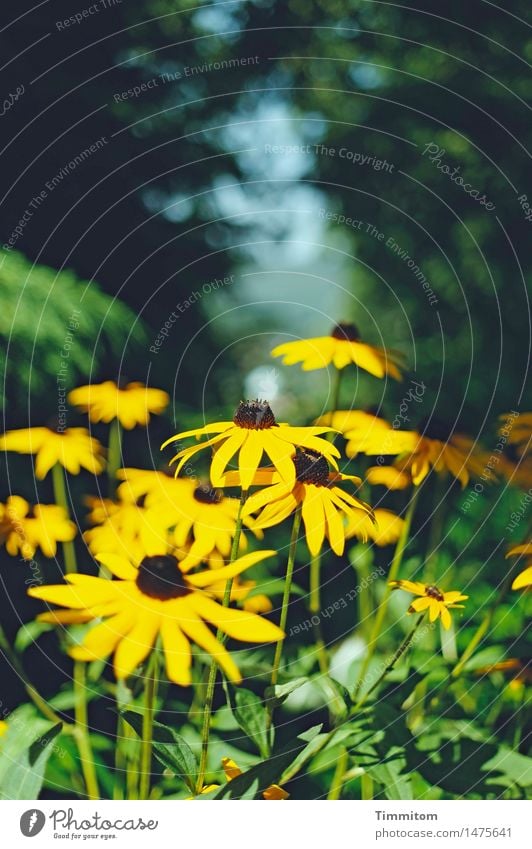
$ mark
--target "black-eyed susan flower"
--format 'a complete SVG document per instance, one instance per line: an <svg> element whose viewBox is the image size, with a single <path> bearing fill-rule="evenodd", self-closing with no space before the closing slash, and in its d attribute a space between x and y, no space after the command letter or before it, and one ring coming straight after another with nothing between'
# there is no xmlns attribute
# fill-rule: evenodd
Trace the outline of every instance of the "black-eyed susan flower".
<svg viewBox="0 0 532 849"><path fill-rule="evenodd" d="M398 352L373 346L362 341L358 330L354 324L340 323L334 327L330 335L287 342L277 346L271 352L274 357L283 357L283 364L290 365L301 363L303 370L308 371L325 368L331 364L337 369L342 369L352 363L380 379L388 375L398 380L402 380L399 368L402 359Z"/></svg>
<svg viewBox="0 0 532 849"><path fill-rule="evenodd" d="M297 446L322 453L332 465L336 466L336 460L340 455L335 446L321 438L322 434L332 431L331 427L293 427L287 424L277 423L272 409L266 401L255 400L240 402L232 421L219 422L177 434L165 442L162 446L193 436L198 438L204 435L215 434L199 445L180 450L171 462L177 462L176 475L190 458L207 447L215 448L210 470L211 483L215 486L222 486L222 477L232 458L238 453L238 465L242 489L248 490L265 453L284 480L293 486L296 474L293 459Z"/></svg>
<svg viewBox="0 0 532 849"><path fill-rule="evenodd" d="M382 547L397 542L404 526L404 519L386 508L375 508L372 518L369 514L353 513L348 519L346 531L346 540L355 537L363 541L370 539L378 546Z"/></svg>
<svg viewBox="0 0 532 849"><path fill-rule="evenodd" d="M142 382L131 382L122 387L110 380L99 384L91 384L78 387L71 391L67 397L70 404L87 412L91 421L109 423L116 418L127 431L138 425L145 426L149 423L151 414L159 414L163 412L169 403L169 395L163 390L147 387Z"/></svg>
<svg viewBox="0 0 532 849"><path fill-rule="evenodd" d="M437 586L405 580L398 580L388 583L394 589L400 589L418 596L410 605L408 613L429 611L429 616L431 623L440 617L444 629L448 630L451 625L451 617L449 609L464 608L459 602L467 600L467 596L458 591L443 592Z"/></svg>
<svg viewBox="0 0 532 849"><path fill-rule="evenodd" d="M261 529L274 526L288 517L301 505L307 545L311 554L318 555L326 537L336 555L341 555L344 551L346 535L346 521L355 516L372 518L372 511L369 505L347 492L338 485L345 480L359 485L361 479L330 470L326 457L321 454L307 450L297 452L294 458L296 473L296 482L292 487L281 480L275 469L260 469L253 482L258 485L272 484L248 497L242 512L245 517L260 511L254 525Z"/></svg>
<svg viewBox="0 0 532 849"><path fill-rule="evenodd" d="M66 575L67 584L36 587L27 591L30 596L66 608L41 614L39 620L61 625L105 619L87 633L81 644L70 649L70 655L79 662L103 659L114 653L114 669L117 679L125 679L148 655L160 635L169 680L186 687L191 683L191 643L195 643L212 656L230 680L238 684L242 678L228 650L216 638L206 623L218 628L227 636L243 642L263 643L276 641L285 636L279 627L253 613L224 607L212 597L210 589L213 584L229 580L276 552L260 551L246 555L220 570L208 570L191 575L183 575L174 556L168 554L145 557L136 568L127 558L112 554L100 554L96 559L111 571L116 581L79 574Z"/></svg>
<svg viewBox="0 0 532 849"><path fill-rule="evenodd" d="M46 427L34 427L9 431L0 436L0 450L36 455L35 474L38 479L44 479L54 465L61 464L70 474L77 475L83 468L96 475L102 471L104 466L102 445L95 438L91 437L87 429L78 427L56 430Z"/></svg>
<svg viewBox="0 0 532 849"><path fill-rule="evenodd" d="M532 542L527 542L514 547L509 550L506 556L511 557L517 556L526 558L526 567L514 580L512 584L512 590L527 589L532 587Z"/></svg>
<svg viewBox="0 0 532 849"><path fill-rule="evenodd" d="M186 489L186 480L175 477L172 469L167 465L163 470L128 468L117 469L117 477L122 483L118 486L117 495L122 502L137 502L142 499L146 507L164 507L173 504L181 498Z"/></svg>
<svg viewBox="0 0 532 849"><path fill-rule="evenodd" d="M268 800L286 800L290 796L279 784L272 784L265 789L262 793L263 799ZM234 760L228 757L224 757L221 762L226 778L228 782L242 775L242 771L238 766ZM207 794L221 787L217 784L211 784L203 787L200 793ZM191 799L195 797L188 797Z"/></svg>
<svg viewBox="0 0 532 849"><path fill-rule="evenodd" d="M406 431L394 428L385 420L375 416L373 422L368 422L367 426L344 431L347 456L353 457L360 453L373 456L399 455L396 466L399 470L411 474L413 485L420 485L432 468L438 473L448 472L461 482L463 488L468 483L470 475L490 477L488 464L489 456L478 447L474 440L464 435L456 433L441 422L433 418L420 424L416 430Z"/></svg>
<svg viewBox="0 0 532 849"><path fill-rule="evenodd" d="M67 542L73 540L76 535L76 525L69 520L66 512L62 506L39 504L32 506L22 497L14 495L9 496L5 504L0 504L0 540L5 546L8 553L12 556L20 555L27 560L31 560L39 548L45 557L52 558L57 554L57 542Z"/></svg>
<svg viewBox="0 0 532 849"><path fill-rule="evenodd" d="M147 508L141 503L116 501L91 497L85 499L90 509L89 520L95 526L84 532L83 536L91 552L97 554L103 551L124 556L129 556L138 562L146 555L157 553L167 549L170 538L170 528L161 512L153 508Z"/></svg>

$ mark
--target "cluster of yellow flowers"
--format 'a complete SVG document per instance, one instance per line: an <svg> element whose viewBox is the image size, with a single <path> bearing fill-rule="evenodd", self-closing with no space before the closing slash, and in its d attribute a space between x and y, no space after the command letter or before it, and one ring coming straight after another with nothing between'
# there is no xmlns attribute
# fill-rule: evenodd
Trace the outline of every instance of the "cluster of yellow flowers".
<svg viewBox="0 0 532 849"><path fill-rule="evenodd" d="M471 476L483 474L487 457L470 437L452 432L432 418L409 432L397 429L375 414L352 410L333 410L308 427L278 422L268 401L241 400L230 421L213 422L172 436L161 447L177 442L175 478L167 471L119 468L116 499L88 498L90 527L83 538L100 566L100 576L81 574L71 568L64 585L33 587L29 595L64 608L42 614L39 619L64 625L101 620L70 653L77 659L86 661L113 655L116 677L126 677L145 659L160 635L169 679L184 686L191 681L191 641L210 653L231 680L240 681L240 673L222 641L213 635L206 623L219 629L219 633L244 642L265 643L284 639L282 628L258 614L271 611L271 601L250 581L240 581L241 573L277 553L269 549L246 553L250 534L260 541L265 531L292 515L301 517L309 553L318 557L327 541L335 555L342 555L350 537L385 545L398 541L404 530L404 519L381 506L374 510L358 494L362 479L340 472L341 455L336 443L341 434L346 440L346 457L387 455L398 458L391 464L369 467L365 483L395 489L420 486L430 471L448 473L465 486ZM335 327L330 336L285 343L271 352L289 364L300 362L306 371L333 365L340 370L352 362L376 376L401 380L401 357L362 342L354 326L342 324ZM42 480L51 469L77 474L83 468L96 475L103 471L105 451L84 427L57 431L39 427L7 432L0 440L0 449L36 455L35 476ZM10 554L32 559L38 547L46 557L55 557L57 542L70 543L77 532L64 504L31 506L15 494L0 509L0 536ZM161 414L170 400L165 392L134 383L122 388L109 381L104 384L80 387L69 394L70 402L88 413L91 422L118 422L126 429L148 424L151 414ZM445 629L451 627L450 613L467 595L400 578L389 585L417 595L409 611L429 612L431 620L440 618ZM179 472L200 452L211 449L209 481L189 476L180 479ZM517 436L522 455L528 450L532 417L524 417ZM513 583L516 588L530 584L532 571L530 567ZM531 543L512 549L511 554L532 554ZM229 497L224 490L239 487L240 497ZM196 444L181 448L182 441L194 437ZM228 606L232 601L243 605L243 609Z"/></svg>

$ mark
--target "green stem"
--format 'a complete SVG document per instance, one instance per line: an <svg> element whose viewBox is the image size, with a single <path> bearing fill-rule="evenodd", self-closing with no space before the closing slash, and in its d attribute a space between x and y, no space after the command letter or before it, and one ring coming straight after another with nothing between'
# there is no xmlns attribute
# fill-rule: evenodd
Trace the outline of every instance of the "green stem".
<svg viewBox="0 0 532 849"><path fill-rule="evenodd" d="M216 661L212 660L210 667L206 690L201 733L201 752L195 793L200 794L203 788L207 766L210 730L215 689L218 668ZM238 556L242 526L242 510L248 495L247 490L242 490L230 555L229 564L233 562ZM229 606L233 581L229 579L226 583L222 604L223 608ZM218 640L223 644L227 638L219 628L216 635Z"/></svg>
<svg viewBox="0 0 532 849"><path fill-rule="evenodd" d="M336 800L340 799L341 793L348 764L348 751L344 748L339 755L335 771L327 798L329 800Z"/></svg>
<svg viewBox="0 0 532 849"><path fill-rule="evenodd" d="M428 547L428 555L425 564L423 582L427 584L431 584L435 583L436 573L436 569L438 561L438 545L442 539L445 521L446 507L448 502L444 499L444 492L447 481L447 476L443 473L434 475L435 480L434 489L434 509L430 529Z"/></svg>
<svg viewBox="0 0 532 849"><path fill-rule="evenodd" d="M55 500L58 505L63 507L68 517L70 515L69 503L67 495L64 470L58 462L52 468L52 480ZM65 565L65 573L70 574L75 573L77 570L75 549L73 541L66 541L62 543Z"/></svg>
<svg viewBox="0 0 532 849"><path fill-rule="evenodd" d="M109 498L114 498L116 487L116 475L118 470L122 464L122 455L121 451L122 435L120 422L117 416L112 422L110 426L109 437L108 456L107 469Z"/></svg>
<svg viewBox="0 0 532 849"><path fill-rule="evenodd" d="M328 674L329 668L327 652L322 630L319 617L321 609L320 577L321 565L321 552L315 555L311 555L310 570L309 611L311 615L311 620L316 615L319 620L317 623L312 623L313 627L320 671L323 675Z"/></svg>
<svg viewBox="0 0 532 849"><path fill-rule="evenodd" d="M369 697L375 690L394 667L397 662L407 650L410 646L417 630L424 618L425 613L422 613L417 619L412 629L407 635L394 654L391 659L377 679L370 688L355 705L354 712L357 712L366 702Z"/></svg>
<svg viewBox="0 0 532 849"><path fill-rule="evenodd" d="M362 800L373 800L374 794L374 783L372 777L368 773L364 773L361 777L361 796Z"/></svg>
<svg viewBox="0 0 532 849"><path fill-rule="evenodd" d="M98 783L88 727L87 703L86 698L85 663L75 660L73 678L75 704L74 708L75 716L75 737L79 753L82 771L85 783L87 797L91 800L100 799Z"/></svg>
<svg viewBox="0 0 532 849"><path fill-rule="evenodd" d="M291 590L296 550L301 522L302 508L301 504L299 504L294 515L285 579L279 626L284 633L286 627ZM283 637L277 642L276 646L270 682L273 688L277 683L279 669L281 660L284 641L285 637Z"/></svg>
<svg viewBox="0 0 532 849"><path fill-rule="evenodd" d="M157 692L158 670L158 661L157 648L152 653L146 672L146 679L144 693L144 708L142 722L142 735L140 761L139 798L146 801L149 797L151 773L153 738L153 725L155 709L155 703Z"/></svg>
<svg viewBox="0 0 532 849"><path fill-rule="evenodd" d="M413 517L419 495L420 487L414 491L407 509L400 537L397 542L384 594L376 615L370 636L367 652L354 693L355 698L359 691L373 657L378 639L386 613L389 599L392 589L388 583L396 579L399 572L409 537Z"/></svg>

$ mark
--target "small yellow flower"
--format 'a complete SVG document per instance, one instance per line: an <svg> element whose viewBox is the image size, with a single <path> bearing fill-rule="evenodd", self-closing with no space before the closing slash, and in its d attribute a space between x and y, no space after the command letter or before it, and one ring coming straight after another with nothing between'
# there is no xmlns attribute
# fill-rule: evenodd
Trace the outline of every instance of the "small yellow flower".
<svg viewBox="0 0 532 849"><path fill-rule="evenodd" d="M272 357L282 356L284 365L302 364L302 370L309 371L325 368L332 363L336 369L342 369L352 363L380 379L388 375L398 380L402 379L398 366L401 365L401 357L396 351L388 350L362 342L357 328L353 324L341 323L334 327L329 336L297 340L281 344L272 350Z"/></svg>
<svg viewBox="0 0 532 849"><path fill-rule="evenodd" d="M348 520L346 531L346 540L355 537L365 542L369 537L377 546L383 547L397 542L401 533L404 523L403 519L391 511L383 508L376 508L373 515L374 522L369 515L361 515L358 511L352 514Z"/></svg>
<svg viewBox="0 0 532 849"><path fill-rule="evenodd" d="M84 661L107 658L114 651L114 669L117 679L125 679L146 658L160 634L169 680L186 687L191 683L191 642L195 643L212 656L232 682L240 683L241 677L237 667L227 650L207 626L206 622L218 628L227 636L245 642L275 642L285 636L279 627L253 613L224 607L212 598L211 585L230 579L275 553L271 551L258 551L244 556L225 568L183 575L179 569L177 559L168 554L145 557L136 568L126 557L113 554L100 554L96 559L110 570L117 580L111 580L80 574L70 574L65 577L67 584L44 586L28 589L29 596L67 608L40 614L38 620L58 624L68 624L105 619L87 633L82 643L69 651L74 659Z"/></svg>
<svg viewBox="0 0 532 849"><path fill-rule="evenodd" d="M0 720L0 737L1 737L7 732L8 728L8 724L6 721Z"/></svg>
<svg viewBox="0 0 532 849"><path fill-rule="evenodd" d="M85 500L91 508L88 519L96 525L84 533L83 537L92 553L97 554L103 551L132 558L138 562L146 555L159 553L168 548L170 527L161 513L154 508L147 508L140 504L89 497Z"/></svg>
<svg viewBox="0 0 532 849"><path fill-rule="evenodd" d="M321 454L308 450L299 452L295 455L296 481L294 486L287 485L274 469L260 469L251 483L258 485L271 484L248 498L241 513L246 516L261 510L253 526L259 528L268 528L280 523L293 513L298 505L302 505L302 516L307 544L311 554L318 555L326 537L336 555L341 555L344 551L346 535L346 521L355 516L368 517L371 524L373 514L370 506L336 485L346 480L359 485L360 479L353 476L347 476L335 471L331 472L326 458Z"/></svg>
<svg viewBox="0 0 532 849"><path fill-rule="evenodd" d="M208 447L216 447L210 470L212 486L224 486L221 482L226 468L237 452L242 489L248 490L264 454L268 456L282 479L294 486L296 474L293 459L297 446L320 452L336 467L335 459L341 455L331 443L319 437L324 433L332 431L330 427L294 427L276 422L274 414L267 402L256 400L240 402L232 421L219 422L177 434L166 441L161 448L191 436L215 435L198 445L180 450L171 462L179 461L176 470L176 476L184 464L197 453Z"/></svg>
<svg viewBox="0 0 532 849"><path fill-rule="evenodd" d="M36 454L35 474L38 479L44 479L54 465L61 464L70 474L77 475L83 467L97 476L104 468L102 445L95 438L91 437L87 429L76 427L60 431L45 427L35 427L31 428L9 431L0 437L0 450L11 451L22 454Z"/></svg>
<svg viewBox="0 0 532 849"><path fill-rule="evenodd" d="M132 382L123 387L119 387L115 382L109 380L101 384L92 384L79 387L71 391L67 397L70 404L87 412L91 421L108 423L117 418L122 426L129 431L138 425L145 426L150 422L150 414L161 414L169 403L169 395L163 390L146 387L142 382Z"/></svg>
<svg viewBox="0 0 532 849"><path fill-rule="evenodd" d="M508 551L506 557L519 556L524 556L526 559L527 566L514 580L512 584L512 590L527 589L532 586L532 542L527 542L514 547Z"/></svg>
<svg viewBox="0 0 532 849"><path fill-rule="evenodd" d="M418 596L409 607L408 613L428 611L431 623L440 617L444 629L448 630L451 625L451 616L448 609L464 608L459 602L464 601L469 597L457 591L442 592L437 586L404 580L388 582L393 589L400 589Z"/></svg>
<svg viewBox="0 0 532 849"><path fill-rule="evenodd" d="M31 560L39 547L44 556L50 558L55 557L57 550L57 542L65 542L73 540L77 533L76 525L70 521L64 508L57 505L47 505L39 504L32 507L26 500L19 496L13 495L8 498L5 504L0 504L0 542L5 544L7 552L12 556L19 554L26 560Z"/></svg>
<svg viewBox="0 0 532 849"><path fill-rule="evenodd" d="M366 480L372 486L376 486L381 485L392 491L403 490L412 485L412 477L410 473L393 465L389 466L383 465L369 467L366 472Z"/></svg>

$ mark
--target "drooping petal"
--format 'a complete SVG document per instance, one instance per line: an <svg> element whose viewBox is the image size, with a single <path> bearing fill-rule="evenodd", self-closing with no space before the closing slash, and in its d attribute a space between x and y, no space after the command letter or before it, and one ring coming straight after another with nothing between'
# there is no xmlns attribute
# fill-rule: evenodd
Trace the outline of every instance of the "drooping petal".
<svg viewBox="0 0 532 849"><path fill-rule="evenodd" d="M303 500L302 507L302 516L304 524L307 543L310 553L314 555L318 554L322 547L325 535L325 520L324 511L319 493L316 497L308 497Z"/></svg>
<svg viewBox="0 0 532 849"><path fill-rule="evenodd" d="M160 617L151 612L143 611L133 627L119 644L114 655L114 668L117 679L125 678L144 660L151 650L155 641L161 622Z"/></svg>
<svg viewBox="0 0 532 849"><path fill-rule="evenodd" d="M188 610L188 604L180 620L180 625L186 636L207 652L218 664L222 669L229 680L236 684L240 683L241 676L237 666L224 646L220 643L203 622L192 609Z"/></svg>
<svg viewBox="0 0 532 849"><path fill-rule="evenodd" d="M226 438L224 442L216 449L211 463L210 472L210 476L213 486L220 486L219 482L228 464L244 443L249 432L242 428L235 427Z"/></svg>
<svg viewBox="0 0 532 849"><path fill-rule="evenodd" d="M204 594L196 593L187 597L187 607L192 607L199 616L219 628L230 637L245 642L254 642L261 643L278 641L284 637L282 630L275 624L251 612L224 607Z"/></svg>
<svg viewBox="0 0 532 849"><path fill-rule="evenodd" d="M95 560L108 568L115 577L125 580L135 580L138 574L138 571L124 556L110 553L95 554Z"/></svg>
<svg viewBox="0 0 532 849"><path fill-rule="evenodd" d="M208 570L195 574L187 576L187 582L192 585L199 588L204 588L218 581L226 581L230 578L234 577L259 562L278 553L274 550L264 550L249 553L237 559L231 564L220 569L212 570Z"/></svg>
<svg viewBox="0 0 532 849"><path fill-rule="evenodd" d="M111 617L95 627L87 634L81 645L71 648L69 652L72 657L77 660L90 661L107 657L115 648L120 640L130 632L135 622L134 612L128 608Z"/></svg>
<svg viewBox="0 0 532 849"><path fill-rule="evenodd" d="M166 617L162 620L161 631L161 635L168 678L175 683L182 686L188 686L191 682L191 650L189 642L181 630L177 622L171 619Z"/></svg>

